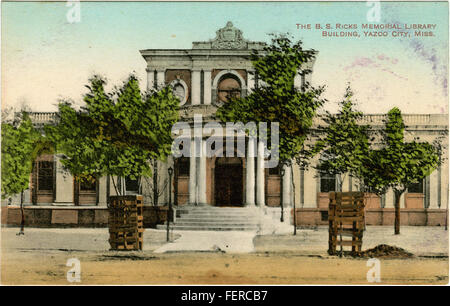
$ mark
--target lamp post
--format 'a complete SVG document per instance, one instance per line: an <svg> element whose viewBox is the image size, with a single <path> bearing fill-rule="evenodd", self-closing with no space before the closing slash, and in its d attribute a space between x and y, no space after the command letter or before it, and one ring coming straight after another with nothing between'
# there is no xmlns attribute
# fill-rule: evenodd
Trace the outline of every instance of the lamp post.
<svg viewBox="0 0 450 306"><path fill-rule="evenodd" d="M172 210L172 205L171 200L172 202L171 195L172 177L173 172L173 168L171 167L168 168L169 180L169 203L167 213L167 230L166 241L169 242L169 234L170 214Z"/></svg>
<svg viewBox="0 0 450 306"><path fill-rule="evenodd" d="M283 197L283 178L285 174L285 170L283 166L280 171L281 183L280 201L281 213L280 222L284 222L284 214Z"/></svg>

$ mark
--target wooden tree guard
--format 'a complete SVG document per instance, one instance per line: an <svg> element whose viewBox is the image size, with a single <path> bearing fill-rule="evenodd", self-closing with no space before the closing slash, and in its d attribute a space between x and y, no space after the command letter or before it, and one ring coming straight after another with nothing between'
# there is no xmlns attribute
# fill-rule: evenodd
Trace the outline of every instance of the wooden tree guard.
<svg viewBox="0 0 450 306"><path fill-rule="evenodd" d="M142 250L143 246L143 234L144 230L143 223L143 199L141 195L135 195L131 196L110 196L109 213L109 229L110 237L109 242L112 250Z"/></svg>
<svg viewBox="0 0 450 306"><path fill-rule="evenodd" d="M329 223L329 247L328 252L331 256L337 254L336 246L340 246L340 251L342 255L344 245L345 246L352 246L352 252L361 252L362 242L364 227L364 192L329 192L329 200L330 198L328 215Z"/></svg>

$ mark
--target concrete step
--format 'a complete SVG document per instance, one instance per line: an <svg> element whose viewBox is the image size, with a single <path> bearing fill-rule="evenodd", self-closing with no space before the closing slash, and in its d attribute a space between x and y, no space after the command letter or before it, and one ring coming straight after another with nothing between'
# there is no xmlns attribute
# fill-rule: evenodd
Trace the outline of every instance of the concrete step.
<svg viewBox="0 0 450 306"><path fill-rule="evenodd" d="M244 226L248 225L251 226L258 225L258 222L233 221L223 222L212 222L207 220L203 221L198 221L192 222L181 220L177 220L176 223L172 223L175 225L186 226L184 225L195 226L229 226L227 225L233 226L237 225L238 226Z"/></svg>
<svg viewBox="0 0 450 306"><path fill-rule="evenodd" d="M203 206L201 207L191 207L187 208L183 207L177 207L177 211L188 212L197 212L195 211L202 212L208 211L221 212L243 212L258 211L258 209L256 208L238 208L222 207L224 208L218 207L207 207Z"/></svg>
<svg viewBox="0 0 450 306"><path fill-rule="evenodd" d="M245 220L253 221L257 222L259 219L258 217L250 216L237 216L239 217L233 216L181 216L183 217L178 217L176 221L190 221L188 222L202 221L207 220L212 222L219 221L247 221Z"/></svg>
<svg viewBox="0 0 450 306"><path fill-rule="evenodd" d="M189 206L185 207L177 207L177 218L175 223L170 224L171 229L178 230L194 230L217 231L251 231L258 230L261 216L261 210L254 207L224 207L202 206ZM158 229L166 229L168 224L162 224L157 226Z"/></svg>
<svg viewBox="0 0 450 306"><path fill-rule="evenodd" d="M176 212L180 215L227 215L234 216L253 215L259 215L259 211L212 211L208 210L206 211L178 211Z"/></svg>
<svg viewBox="0 0 450 306"><path fill-rule="evenodd" d="M258 227L256 226L229 226L231 225L223 226L196 226L180 225L174 224L170 226L171 230L181 230L202 231L253 231L258 229ZM158 225L157 228L160 229L166 229L166 225Z"/></svg>

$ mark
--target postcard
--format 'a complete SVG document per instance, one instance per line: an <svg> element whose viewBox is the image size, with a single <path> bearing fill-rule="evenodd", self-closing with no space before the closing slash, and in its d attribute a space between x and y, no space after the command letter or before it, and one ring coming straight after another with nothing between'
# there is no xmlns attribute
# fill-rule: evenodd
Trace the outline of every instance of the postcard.
<svg viewBox="0 0 450 306"><path fill-rule="evenodd" d="M268 301L277 285L448 285L449 266L448 204L449 200L448 115L449 22L447 2L349 1L324 2L230 1L222 2L142 1L1 1L2 144L1 189L1 285L264 285L246 290L213 287L184 287L169 297L178 302L201 302Z"/></svg>

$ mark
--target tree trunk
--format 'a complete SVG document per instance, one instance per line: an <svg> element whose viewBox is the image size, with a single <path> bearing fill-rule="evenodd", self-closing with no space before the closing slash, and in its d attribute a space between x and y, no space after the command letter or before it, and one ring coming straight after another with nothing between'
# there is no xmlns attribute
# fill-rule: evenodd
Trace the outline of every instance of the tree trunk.
<svg viewBox="0 0 450 306"><path fill-rule="evenodd" d="M37 163L35 160L33 163L32 170L31 195L32 199L32 203L33 205L37 205Z"/></svg>
<svg viewBox="0 0 450 306"><path fill-rule="evenodd" d="M158 191L158 167L157 160L154 161L153 184L153 205L156 206L158 205L158 200L159 196Z"/></svg>
<svg viewBox="0 0 450 306"><path fill-rule="evenodd" d="M116 195L119 195L119 191L117 187L116 180L115 182L114 177L111 177L111 179L113 183L113 185Z"/></svg>
<svg viewBox="0 0 450 306"><path fill-rule="evenodd" d="M24 214L23 201L24 195L23 191L21 191L20 200L21 217L21 226L19 234L24 234L24 229L25 219Z"/></svg>
<svg viewBox="0 0 450 306"><path fill-rule="evenodd" d="M399 235L400 233L400 198L402 194L402 192L396 191L394 191L395 199L395 204L394 202L395 208L395 216L394 233L395 235Z"/></svg>
<svg viewBox="0 0 450 306"><path fill-rule="evenodd" d="M73 203L77 206L81 203L79 202L80 198L80 183L78 179L75 179L74 190L75 188L74 193L74 202L76 203Z"/></svg>
<svg viewBox="0 0 450 306"><path fill-rule="evenodd" d="M118 177L117 180L117 185L118 195L121 196L125 195L125 179L121 177Z"/></svg>
<svg viewBox="0 0 450 306"><path fill-rule="evenodd" d="M106 180L106 191L107 203L107 207L111 206L110 205L110 176L108 173Z"/></svg>
<svg viewBox="0 0 450 306"><path fill-rule="evenodd" d="M340 192L343 192L343 183L346 177L346 175L337 174L336 177L337 175L338 185L338 190L336 191Z"/></svg>
<svg viewBox="0 0 450 306"><path fill-rule="evenodd" d="M296 235L296 226L297 226L296 222L297 220L296 215L295 190L294 178L293 167L293 163L291 166L291 181L293 196L293 217L294 231L293 235Z"/></svg>

